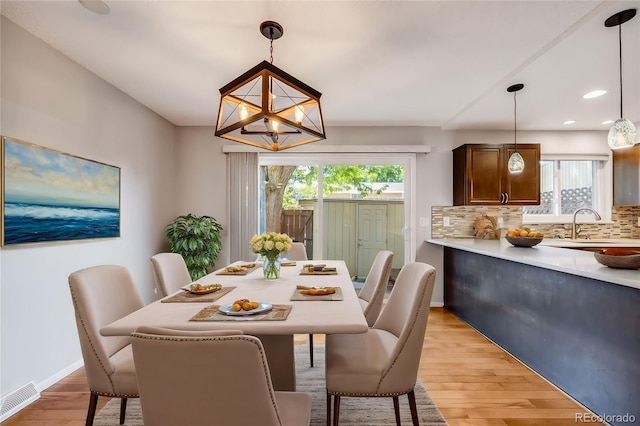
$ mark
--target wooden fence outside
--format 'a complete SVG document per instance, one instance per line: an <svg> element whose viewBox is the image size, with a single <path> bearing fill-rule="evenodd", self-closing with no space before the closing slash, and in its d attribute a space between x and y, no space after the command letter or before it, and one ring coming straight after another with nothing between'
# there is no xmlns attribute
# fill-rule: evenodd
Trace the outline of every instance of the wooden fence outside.
<svg viewBox="0 0 640 426"><path fill-rule="evenodd" d="M312 259L313 255L313 210L299 210L283 210L281 226L281 231L287 234L295 241L301 242L305 245L308 259Z"/></svg>

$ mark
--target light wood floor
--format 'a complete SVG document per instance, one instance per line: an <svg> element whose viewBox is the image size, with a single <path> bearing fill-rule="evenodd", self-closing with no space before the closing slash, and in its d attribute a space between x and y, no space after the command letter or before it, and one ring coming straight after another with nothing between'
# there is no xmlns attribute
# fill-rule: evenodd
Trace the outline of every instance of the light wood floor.
<svg viewBox="0 0 640 426"><path fill-rule="evenodd" d="M450 426L549 426L576 425L575 414L585 412L581 406L464 323L442 308L433 308L430 314L419 373L419 377ZM1 424L7 426L80 426L84 424L89 396L82 368L43 392L40 399ZM306 343L306 336L296 336L296 343ZM318 344L323 343L323 336L317 334L313 339ZM100 398L98 410L107 402L107 398ZM401 403L406 405L406 398L401 398Z"/></svg>

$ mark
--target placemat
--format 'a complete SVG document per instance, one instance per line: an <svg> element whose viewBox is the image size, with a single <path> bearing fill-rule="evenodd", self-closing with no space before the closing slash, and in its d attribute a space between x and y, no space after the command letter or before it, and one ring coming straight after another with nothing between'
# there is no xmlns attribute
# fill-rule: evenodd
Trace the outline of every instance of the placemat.
<svg viewBox="0 0 640 426"><path fill-rule="evenodd" d="M309 272L308 270L304 269L302 269L300 273L300 275L337 275L337 271L319 271Z"/></svg>
<svg viewBox="0 0 640 426"><path fill-rule="evenodd" d="M326 295L307 295L299 293L303 289L299 288L296 289L290 299L292 301L339 301L343 300L343 296L342 291L340 287L335 287L335 293Z"/></svg>
<svg viewBox="0 0 640 426"><path fill-rule="evenodd" d="M274 304L271 311L263 314L259 314L243 316L230 316L219 312L220 305L212 305L203 309L197 314L190 319L190 321L277 321L286 320L292 308L291 305Z"/></svg>
<svg viewBox="0 0 640 426"><path fill-rule="evenodd" d="M248 274L261 267L263 265L255 263L254 262L254 266L251 268L245 268L241 271L233 272L227 271L226 269L222 269L221 271L216 273L216 275L238 275L243 276Z"/></svg>
<svg viewBox="0 0 640 426"><path fill-rule="evenodd" d="M231 291L237 287L233 286L225 286L221 288L221 289L211 293L198 295L199 294L194 294L187 291L182 291L179 293L167 298L161 300L162 303L179 303L188 302L209 303L214 302Z"/></svg>

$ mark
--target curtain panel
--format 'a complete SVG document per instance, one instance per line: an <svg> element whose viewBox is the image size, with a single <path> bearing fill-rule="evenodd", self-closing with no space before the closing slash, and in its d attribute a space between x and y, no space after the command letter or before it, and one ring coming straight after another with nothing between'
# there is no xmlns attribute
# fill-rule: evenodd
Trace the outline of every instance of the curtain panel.
<svg viewBox="0 0 640 426"><path fill-rule="evenodd" d="M251 238L258 233L259 225L259 194L258 171L258 154L249 152L229 152L227 156L227 169L229 220L228 228L230 249L230 262L255 260L256 256L252 251L249 243Z"/></svg>

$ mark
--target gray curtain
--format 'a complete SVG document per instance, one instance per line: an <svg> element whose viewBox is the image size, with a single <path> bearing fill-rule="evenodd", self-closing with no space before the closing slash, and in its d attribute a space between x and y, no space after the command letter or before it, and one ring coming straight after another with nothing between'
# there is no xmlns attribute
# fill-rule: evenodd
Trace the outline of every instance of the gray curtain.
<svg viewBox="0 0 640 426"><path fill-rule="evenodd" d="M258 233L259 217L258 153L235 153L227 153L227 178L228 186L229 223L228 227L230 248L230 262L255 260L256 256L251 250L249 243L251 238Z"/></svg>

